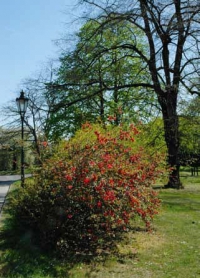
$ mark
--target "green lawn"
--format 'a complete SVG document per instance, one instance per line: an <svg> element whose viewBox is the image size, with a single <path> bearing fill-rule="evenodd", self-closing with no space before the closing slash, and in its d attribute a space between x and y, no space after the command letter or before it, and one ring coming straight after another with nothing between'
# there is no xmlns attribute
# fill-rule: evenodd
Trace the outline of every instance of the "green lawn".
<svg viewBox="0 0 200 278"><path fill-rule="evenodd" d="M119 278L127 278L131 277L146 278L167 278L171 277L178 278L196 278L200 277L200 177L192 177L183 173L183 183L185 188L179 191L170 189L166 190L162 189L157 189L162 200L162 206L159 215L156 216L152 233L147 233L140 227L140 223L136 223L138 228L135 232L131 231L128 233L126 239L118 245L118 249L115 253L97 257L92 260L87 262L87 258L82 257L65 260L57 260L49 255L42 254L40 250L31 244L29 231L24 235L17 235L8 229L6 235L1 235L0 250L0 277L25 277L29 278L50 277L64 277ZM2 224L1 228L6 224Z"/></svg>

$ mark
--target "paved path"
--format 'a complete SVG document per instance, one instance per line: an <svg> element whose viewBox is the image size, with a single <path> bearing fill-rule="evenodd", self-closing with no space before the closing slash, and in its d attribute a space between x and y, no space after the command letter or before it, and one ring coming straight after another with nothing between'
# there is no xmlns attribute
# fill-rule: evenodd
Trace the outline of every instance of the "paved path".
<svg viewBox="0 0 200 278"><path fill-rule="evenodd" d="M2 209L5 201L5 199L10 187L10 185L16 181L21 179L21 176L19 175L8 175L4 176L0 176L0 218L1 216Z"/></svg>

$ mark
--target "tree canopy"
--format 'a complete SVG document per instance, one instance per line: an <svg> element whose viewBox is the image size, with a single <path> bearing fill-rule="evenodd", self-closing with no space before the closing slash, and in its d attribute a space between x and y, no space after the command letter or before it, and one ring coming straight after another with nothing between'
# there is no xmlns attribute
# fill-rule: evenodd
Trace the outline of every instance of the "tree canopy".
<svg viewBox="0 0 200 278"><path fill-rule="evenodd" d="M114 124L118 125L122 119L131 120L137 120L151 115L156 102L155 97L150 90L144 89L141 87L135 89L131 85L133 79L138 82L142 82L146 79L150 78L148 71L140 60L129 50L121 51L114 47L121 41L126 40L128 44L132 36L138 36L138 47L145 51L146 46L141 33L136 27L134 33L129 27L129 22L115 24L111 24L108 29L103 30L95 36L92 35L101 24L88 20L83 26L77 36L77 43L76 47L73 51L62 53L60 60L61 64L58 69L56 82L50 84L49 89L50 95L55 100L54 111L49 120L53 137L72 133L80 127L81 123L87 120L94 123L98 119L105 123L109 115L115 116Z"/></svg>
<svg viewBox="0 0 200 278"><path fill-rule="evenodd" d="M104 30L108 29L111 24L118 24L124 22L128 23L133 33L136 27L143 34L147 47L145 51L138 46L138 36L132 36L129 42L122 40L114 44L112 48L121 51L130 51L137 59L143 63L144 67L150 74L150 78L146 79L142 82L132 79L131 87L138 88L148 88L154 91L158 101L162 114L164 124L165 138L168 151L168 162L174 169L170 175L167 187L173 187L177 188L181 187L178 168L176 167L178 163L178 153L180 144L179 140L178 119L177 111L178 95L182 92L198 93L196 79L197 81L200 73L199 63L200 57L199 53L200 25L200 8L199 1L170 0L164 1L153 0L125 1L116 0L108 1L96 1L82 0L81 3L94 8L90 15L91 20L100 24L93 33L93 38ZM135 74L140 74L140 69ZM104 51L100 52L103 56ZM109 52L108 48L105 52ZM129 83L126 87L130 87Z"/></svg>

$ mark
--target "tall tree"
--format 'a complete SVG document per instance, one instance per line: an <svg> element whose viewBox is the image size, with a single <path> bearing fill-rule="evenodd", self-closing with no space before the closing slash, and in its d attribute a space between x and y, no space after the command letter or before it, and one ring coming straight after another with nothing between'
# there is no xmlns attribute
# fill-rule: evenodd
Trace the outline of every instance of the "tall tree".
<svg viewBox="0 0 200 278"><path fill-rule="evenodd" d="M64 52L60 58L61 64L58 71L58 78L56 83L49 87L49 94L54 100L55 113L52 113L49 122L52 128L52 136L65 135L66 132L72 133L78 128L82 122L87 120L91 122L99 119L104 123L109 115L115 116L113 123L117 125L124 119L137 119L142 116L149 115L147 108L152 110L153 104L155 104L155 96L151 94L150 90L144 89L140 87L136 88L129 87L133 78L138 83L150 78L148 70L142 61L137 59L131 51L127 49L123 51L114 47L124 40L128 43L136 36L138 37L138 48L144 51L146 47L140 30L135 28L134 33L129 27L129 22L124 22L116 24L111 24L104 30L99 31L94 37L93 34L99 28L100 24L89 20L83 26L77 36L77 43L75 49L71 52Z"/></svg>
<svg viewBox="0 0 200 278"><path fill-rule="evenodd" d="M93 32L92 37L112 24L117 24L120 22L128 22L130 28L134 31L135 28L139 29L143 34L148 45L148 52L144 51L137 46L138 37L133 35L128 43L123 40L113 45L112 49L114 48L122 51L127 50L132 52L138 60L142 60L150 72L151 79L136 83L133 79L132 83L127 86L151 88L156 94L162 113L165 137L168 153L168 161L173 170L169 177L169 181L166 187L180 188L181 184L179 175L178 160L179 143L178 121L177 108L178 96L183 91L187 91L193 94L198 92L195 82L200 74L200 52L199 48L200 40L200 5L199 0L136 0L128 1L116 0L103 0L100 2L97 0L83 0L79 3L95 7L90 16L96 22L100 23L97 29ZM103 51L109 51L108 48ZM102 24L102 17L104 20Z"/></svg>

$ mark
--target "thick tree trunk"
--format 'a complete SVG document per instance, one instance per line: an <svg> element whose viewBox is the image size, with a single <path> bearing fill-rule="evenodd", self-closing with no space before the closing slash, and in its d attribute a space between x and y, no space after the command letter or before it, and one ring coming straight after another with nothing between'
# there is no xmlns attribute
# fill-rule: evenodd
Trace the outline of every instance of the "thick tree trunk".
<svg viewBox="0 0 200 278"><path fill-rule="evenodd" d="M168 163L172 170L169 175L169 179L167 184L164 186L167 188L174 188L178 189L182 188L182 185L180 180L179 169L180 167L178 159L179 143L178 121L178 118L176 110L177 102L177 97L176 93L172 90L166 92L161 96L159 98L160 106L161 104L164 125L164 129L165 139L167 147L168 153Z"/></svg>

